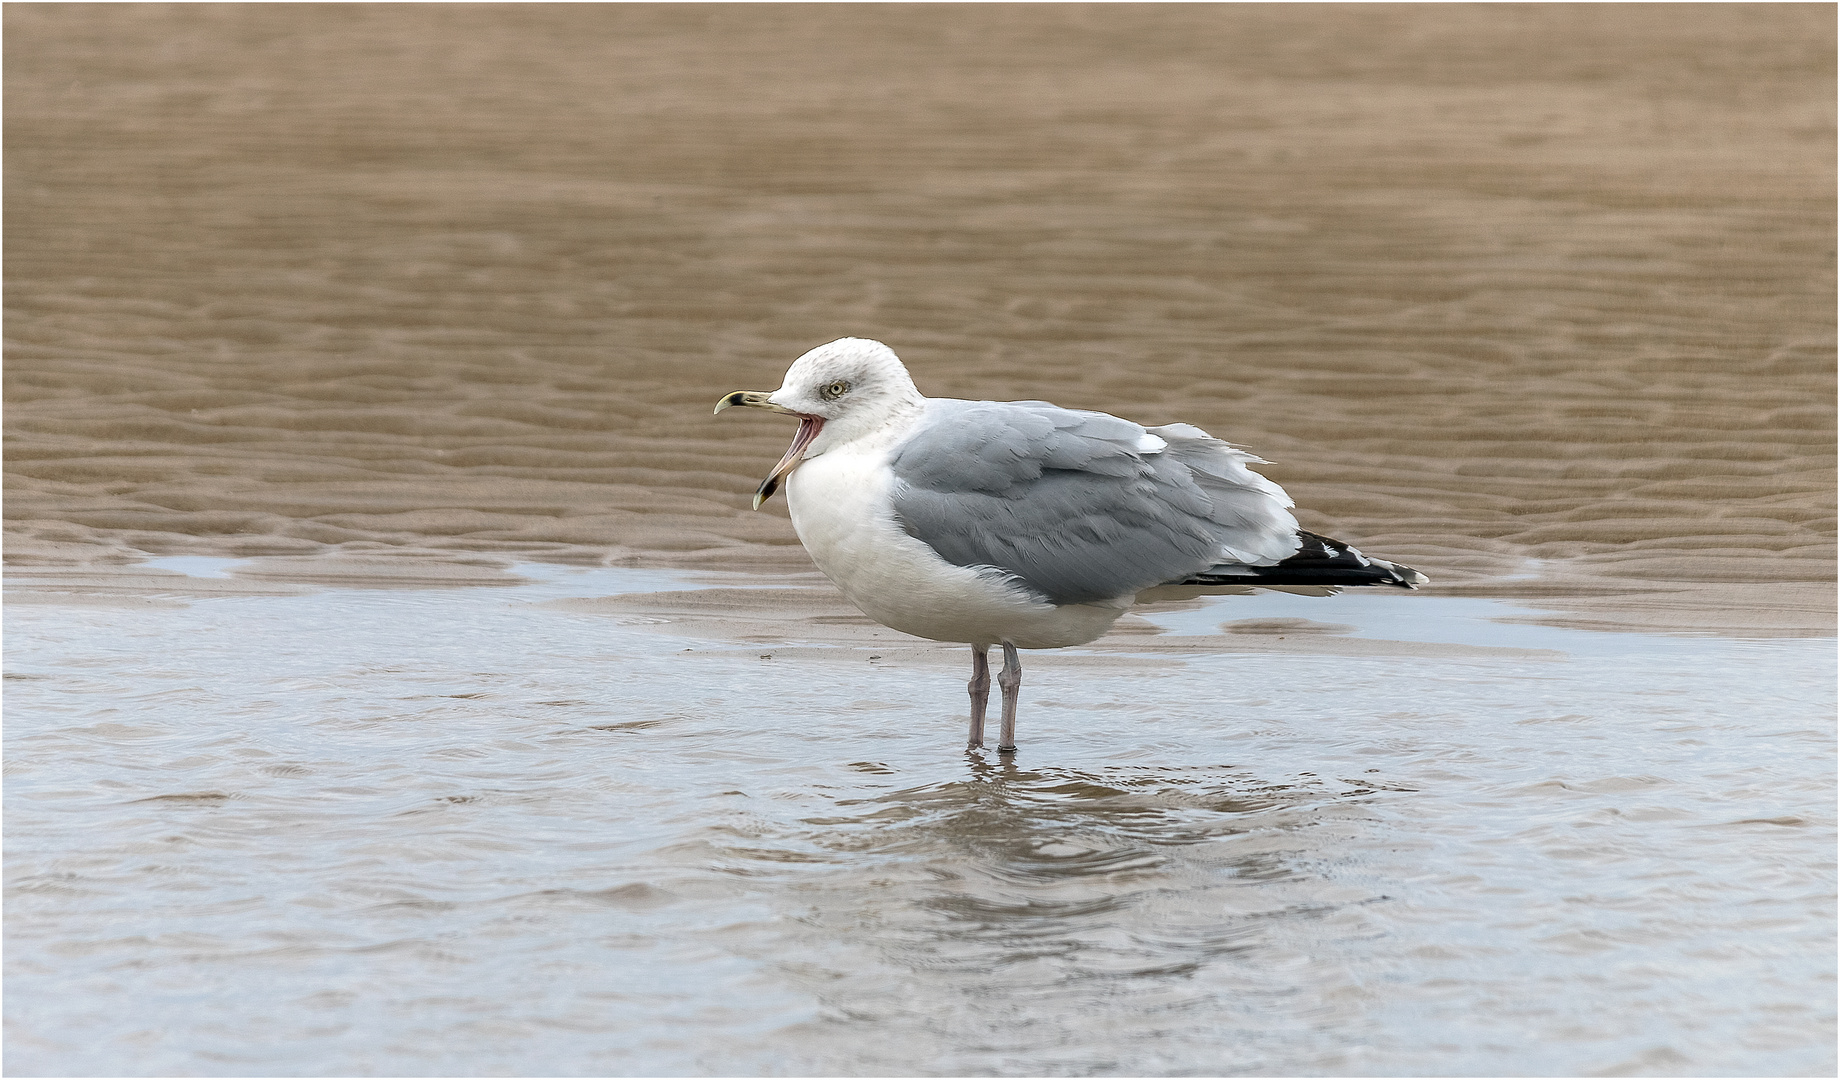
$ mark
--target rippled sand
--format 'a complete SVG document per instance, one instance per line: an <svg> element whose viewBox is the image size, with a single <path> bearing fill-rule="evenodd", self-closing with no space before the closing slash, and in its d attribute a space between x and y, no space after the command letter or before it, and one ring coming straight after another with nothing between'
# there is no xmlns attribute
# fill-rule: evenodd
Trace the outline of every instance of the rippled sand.
<svg viewBox="0 0 1840 1080"><path fill-rule="evenodd" d="M9 1073L1541 1073L1831 1075L1834 507L1833 8L1823 5L23 5L6 5ZM771 417L708 414L723 391L772 387L794 355L845 333L889 341L931 395L1037 399L1204 427L1268 457L1308 526L1426 570L1435 584L1411 597L1249 597L1149 611L1089 648L1030 657L1019 760L962 754L963 650L902 639L849 611L810 569L778 502L750 513L749 495L792 433Z"/></svg>
<svg viewBox="0 0 1840 1080"><path fill-rule="evenodd" d="M1603 582L1830 582L1833 576L1831 11L1818 5L1052 7L952 9L885 7L23 5L9 8L8 554L15 564L109 561L159 554L506 553L552 560L795 569L806 566L781 512L746 513L748 493L790 436L770 418L709 417L717 393L772 385L793 355L844 333L887 339L933 395L1049 398L1154 423L1187 420L1259 451L1305 509L1304 523L1423 567L1441 583L1536 576Z"/></svg>

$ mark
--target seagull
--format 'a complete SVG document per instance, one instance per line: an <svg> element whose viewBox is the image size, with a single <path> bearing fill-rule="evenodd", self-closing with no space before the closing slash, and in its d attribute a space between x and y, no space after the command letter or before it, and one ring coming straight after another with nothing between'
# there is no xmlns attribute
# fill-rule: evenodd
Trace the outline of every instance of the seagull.
<svg viewBox="0 0 1840 1080"><path fill-rule="evenodd" d="M843 337L799 356L776 391L736 391L721 397L714 412L745 406L798 417L798 433L753 497L756 510L784 484L793 528L819 569L864 615L904 634L972 646L969 748L983 748L990 682L989 649L1002 648L1000 753L1013 753L1021 668L1018 651L1076 646L1096 640L1137 602L1266 588L1326 595L1344 586L1416 587L1429 579L1411 568L1364 555L1345 543L1302 530L1290 510L1294 503L1277 483L1247 468L1266 461L1187 424L1146 427L1105 413L1062 408L1043 401L977 401L924 397L895 353L880 341Z"/></svg>

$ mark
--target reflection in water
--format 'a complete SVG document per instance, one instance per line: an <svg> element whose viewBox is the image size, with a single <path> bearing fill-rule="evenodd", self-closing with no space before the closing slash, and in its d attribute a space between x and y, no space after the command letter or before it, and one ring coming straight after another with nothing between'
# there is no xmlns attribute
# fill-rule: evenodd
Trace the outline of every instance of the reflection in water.
<svg viewBox="0 0 1840 1080"><path fill-rule="evenodd" d="M1324 846L1361 825L1371 790L1349 785L1269 782L1242 767L1036 768L973 754L964 777L837 801L838 815L804 820L818 829L801 840L849 853L849 861L796 881L782 951L800 959L781 971L824 1003L824 1021L799 1030L799 1061L820 1071L830 1062L819 1048L872 1020L887 1039L887 1053L860 1047L852 1060L893 1070L916 1055L1003 1055L1007 1071L1114 1072L1141 1054L1193 1061L1220 1040L1219 1023L1230 1014L1245 1019L1299 995L1295 964L1359 930L1359 917L1336 923L1334 916L1382 897L1338 883L1322 870L1343 859ZM1074 1031L1089 1023L1110 1026L1117 1060L1093 1060L1089 1040ZM1138 1021L1120 1022L1119 1003L1127 999ZM1067 1046L1088 1047L1070 1059Z"/></svg>
<svg viewBox="0 0 1840 1080"><path fill-rule="evenodd" d="M917 650L896 664L878 646L759 651L535 603L566 587L537 582L489 589L339 589L211 597L148 582L190 605L44 604L8 608L8 973L9 1071L86 1073L543 1074L1458 1074L1627 1072L1672 1053L1706 1071L1818 1072L1832 1048L1819 990L1831 976L1831 643L1668 638L1529 664L1510 659L1207 654L1057 666L1031 742L1016 759L962 753L962 700ZM873 661L877 701L841 691ZM1451 641L1482 632L1451 612ZM1154 687L1157 709L1119 708Z"/></svg>

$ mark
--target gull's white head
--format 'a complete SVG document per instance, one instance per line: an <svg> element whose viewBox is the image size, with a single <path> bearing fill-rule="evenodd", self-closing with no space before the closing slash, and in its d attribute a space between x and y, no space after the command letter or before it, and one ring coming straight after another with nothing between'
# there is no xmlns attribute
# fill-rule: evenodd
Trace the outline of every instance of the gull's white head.
<svg viewBox="0 0 1840 1080"><path fill-rule="evenodd" d="M882 342L857 338L842 338L808 351L790 366L780 388L772 392L736 391L721 398L715 412L734 406L747 406L800 416L801 424L791 447L758 489L754 503L757 509L777 488L781 480L803 460L884 429L906 417L918 414L924 401L897 355Z"/></svg>

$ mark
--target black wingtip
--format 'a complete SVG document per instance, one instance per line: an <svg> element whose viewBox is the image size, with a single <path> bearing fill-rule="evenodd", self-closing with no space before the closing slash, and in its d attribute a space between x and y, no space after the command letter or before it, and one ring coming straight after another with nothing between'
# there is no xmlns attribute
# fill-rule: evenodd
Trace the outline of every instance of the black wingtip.
<svg viewBox="0 0 1840 1080"><path fill-rule="evenodd" d="M1282 562L1267 566L1224 564L1212 567L1208 571L1171 584L1224 587L1295 586L1389 586L1413 590L1429 581L1428 577L1413 568L1369 557L1344 542L1299 530L1300 549Z"/></svg>

